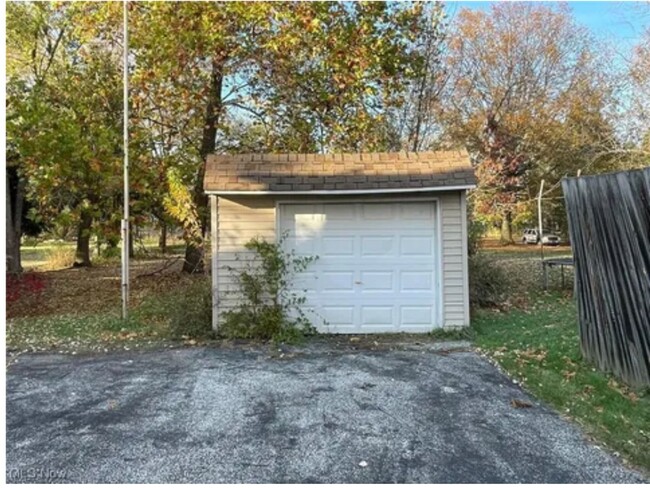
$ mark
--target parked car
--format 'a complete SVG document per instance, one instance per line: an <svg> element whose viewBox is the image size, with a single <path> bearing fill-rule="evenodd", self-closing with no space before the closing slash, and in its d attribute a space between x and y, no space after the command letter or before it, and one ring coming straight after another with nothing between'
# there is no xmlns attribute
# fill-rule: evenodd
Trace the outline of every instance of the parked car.
<svg viewBox="0 0 650 488"><path fill-rule="evenodd" d="M527 244L535 244L539 243L539 233L538 229L534 228L528 228L524 230L522 238L522 243ZM544 245L553 246L559 245L562 242L559 236L550 232L546 230L542 230L542 241Z"/></svg>

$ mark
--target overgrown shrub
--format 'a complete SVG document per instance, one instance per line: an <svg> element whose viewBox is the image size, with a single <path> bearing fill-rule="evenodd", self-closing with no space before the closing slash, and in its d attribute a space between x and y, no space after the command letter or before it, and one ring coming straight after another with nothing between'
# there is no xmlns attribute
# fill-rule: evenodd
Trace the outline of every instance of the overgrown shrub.
<svg viewBox="0 0 650 488"><path fill-rule="evenodd" d="M469 286L470 302L473 309L477 307L493 307L501 305L506 300L506 293L509 287L510 280L505 270L496 261L485 254L479 252L470 256L468 260L469 266Z"/></svg>
<svg viewBox="0 0 650 488"><path fill-rule="evenodd" d="M209 279L200 279L169 296L163 312L169 323L170 336L174 338L206 339L212 335L212 309L211 286Z"/></svg>
<svg viewBox="0 0 650 488"><path fill-rule="evenodd" d="M222 312L220 330L225 336L233 338L251 338L284 342L293 342L306 334L313 333L314 329L301 308L305 301L305 296L291 289L291 282L295 275L305 270L316 258L311 256L298 256L293 252L287 252L282 249L282 243L287 235L274 243L258 238L251 239L244 247L253 253L251 257L238 256L238 261L243 265L237 268L228 267L237 285L237 289L234 293L241 302L236 308Z"/></svg>
<svg viewBox="0 0 650 488"><path fill-rule="evenodd" d="M101 258L107 260L116 259L121 256L121 248L117 245L109 245L102 249L100 254Z"/></svg>
<svg viewBox="0 0 650 488"><path fill-rule="evenodd" d="M487 227L485 223L476 219L472 219L470 214L468 217L468 230L467 234L468 242L468 255L471 256L477 254L480 248L481 242L486 233Z"/></svg>

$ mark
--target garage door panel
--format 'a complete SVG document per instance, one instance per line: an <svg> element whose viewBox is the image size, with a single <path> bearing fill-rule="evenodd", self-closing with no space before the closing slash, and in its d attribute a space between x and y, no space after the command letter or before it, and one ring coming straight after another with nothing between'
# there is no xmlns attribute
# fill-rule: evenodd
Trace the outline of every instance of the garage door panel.
<svg viewBox="0 0 650 488"><path fill-rule="evenodd" d="M320 257L324 258L328 257L347 256L355 256L355 236L327 236L321 238Z"/></svg>
<svg viewBox="0 0 650 488"><path fill-rule="evenodd" d="M423 202L421 203L406 203L398 204L400 217L403 219L414 220L427 220L432 221L434 217L434 206L429 202Z"/></svg>
<svg viewBox="0 0 650 488"><path fill-rule="evenodd" d="M433 310L431 306L400 306L400 324L402 327L417 326L430 326L434 323Z"/></svg>
<svg viewBox="0 0 650 488"><path fill-rule="evenodd" d="M375 236L365 236L361 237L361 245L360 254L363 256L389 256L396 255L397 247L395 244L395 237L390 235L379 235Z"/></svg>
<svg viewBox="0 0 650 488"><path fill-rule="evenodd" d="M303 256L313 256L317 254L317 250L315 246L316 242L314 239L300 238L295 237L295 235L287 234L285 238L284 244L286 249L290 249L294 251L296 255Z"/></svg>
<svg viewBox="0 0 650 488"><path fill-rule="evenodd" d="M354 293L355 289L354 284L354 271L325 271L319 274L320 282L321 280L320 287L321 291L325 293L329 292Z"/></svg>
<svg viewBox="0 0 650 488"><path fill-rule="evenodd" d="M393 315L394 307L392 306L361 306L361 323L363 327L371 326L378 327L395 328L395 323Z"/></svg>
<svg viewBox="0 0 650 488"><path fill-rule="evenodd" d="M364 293L371 292L394 292L394 272L390 271L362 271L360 274L360 279L358 283L360 291Z"/></svg>
<svg viewBox="0 0 650 488"><path fill-rule="evenodd" d="M430 292L433 288L433 276L431 272L425 271L402 271L400 274L400 284L399 288L400 292Z"/></svg>
<svg viewBox="0 0 650 488"><path fill-rule="evenodd" d="M353 221L357 219L357 208L355 205L345 204L327 204L325 213L326 215L326 222L334 224L336 222L341 221L346 222Z"/></svg>
<svg viewBox="0 0 650 488"><path fill-rule="evenodd" d="M320 282L317 276L317 273L312 271L306 271L295 276L293 280L292 286L290 287L291 291L305 293L310 294L314 294L319 292L319 288Z"/></svg>
<svg viewBox="0 0 650 488"><path fill-rule="evenodd" d="M361 214L364 219L379 220L392 220L395 209L395 204L380 204L374 203L372 204L361 204Z"/></svg>
<svg viewBox="0 0 650 488"><path fill-rule="evenodd" d="M429 256L433 257L434 247L434 242L433 237L425 236L400 236L400 255L413 256Z"/></svg>
<svg viewBox="0 0 650 488"><path fill-rule="evenodd" d="M336 326L341 326L353 328L355 327L355 306L351 305L349 306L324 306L318 311L326 319L327 325L331 327Z"/></svg>
<svg viewBox="0 0 650 488"><path fill-rule="evenodd" d="M300 253L319 256L308 268L309 276L298 275L293 287L299 291L308 287L306 309L312 309L308 314L320 331L335 333L414 332L427 332L435 326L437 292L436 288L437 250L435 206L432 202L405 202L401 203L371 203L298 205L298 210L292 204L282 205L280 213L281 231L289 231L288 247L296 246Z"/></svg>

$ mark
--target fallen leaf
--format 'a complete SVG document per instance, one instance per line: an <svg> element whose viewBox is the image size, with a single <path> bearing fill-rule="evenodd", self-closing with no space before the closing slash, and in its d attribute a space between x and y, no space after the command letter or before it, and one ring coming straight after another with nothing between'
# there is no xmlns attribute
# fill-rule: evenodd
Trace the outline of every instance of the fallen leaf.
<svg viewBox="0 0 650 488"><path fill-rule="evenodd" d="M529 402L517 399L512 399L510 403L513 408L531 408L533 405Z"/></svg>
<svg viewBox="0 0 650 488"><path fill-rule="evenodd" d="M567 382L568 381L569 381L575 377L576 373L577 372L571 371L565 371L563 372L563 376Z"/></svg>

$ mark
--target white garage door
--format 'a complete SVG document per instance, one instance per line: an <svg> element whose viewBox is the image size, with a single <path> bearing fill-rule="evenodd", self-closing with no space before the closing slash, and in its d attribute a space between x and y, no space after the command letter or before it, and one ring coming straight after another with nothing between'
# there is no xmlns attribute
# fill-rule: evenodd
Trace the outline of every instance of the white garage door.
<svg viewBox="0 0 650 488"><path fill-rule="evenodd" d="M287 235L284 247L295 250L296 254L318 256L305 272L295 278L295 289L306 290L307 302L303 309L321 332L339 333L414 332L427 332L438 325L437 232L435 202L423 202L383 203L285 204L280 205L280 230Z"/></svg>

